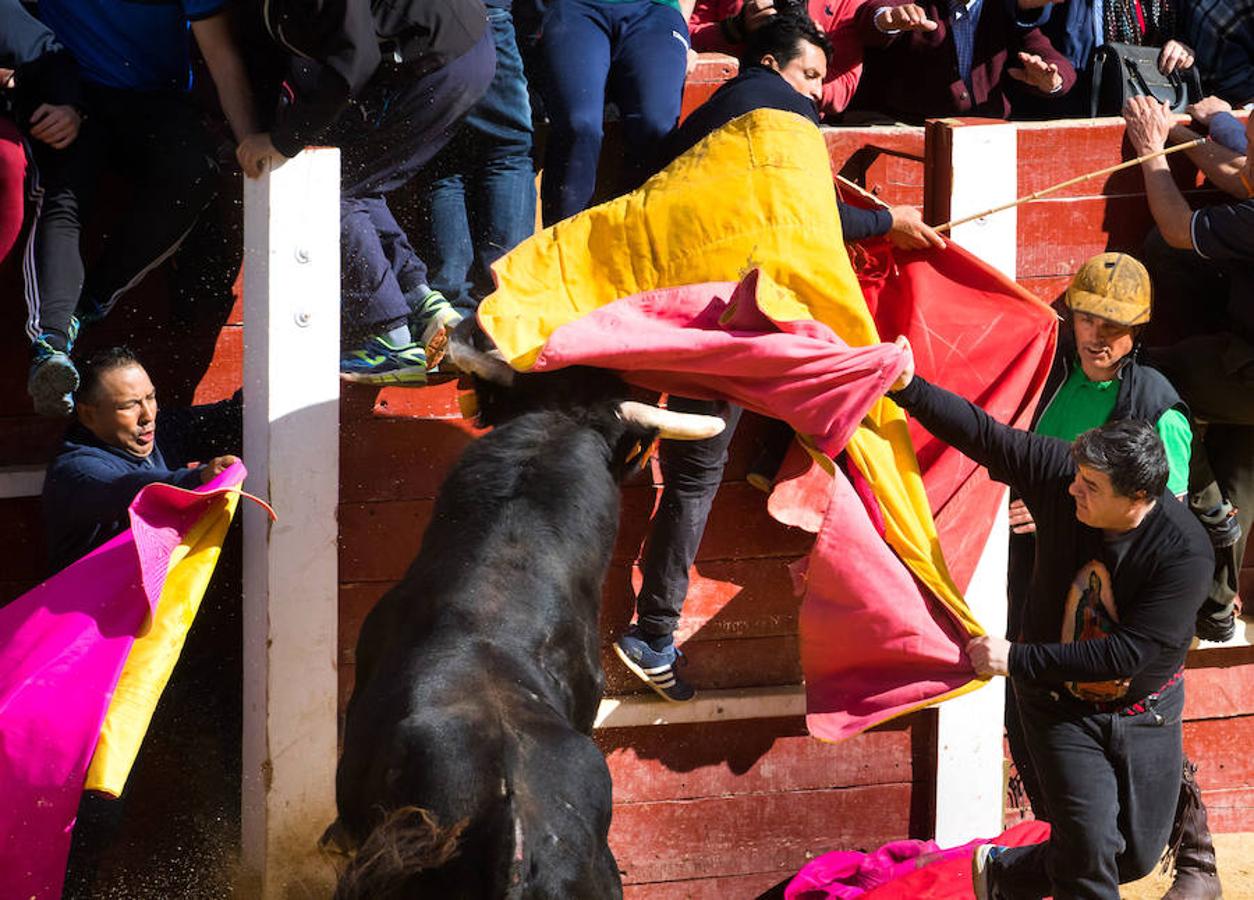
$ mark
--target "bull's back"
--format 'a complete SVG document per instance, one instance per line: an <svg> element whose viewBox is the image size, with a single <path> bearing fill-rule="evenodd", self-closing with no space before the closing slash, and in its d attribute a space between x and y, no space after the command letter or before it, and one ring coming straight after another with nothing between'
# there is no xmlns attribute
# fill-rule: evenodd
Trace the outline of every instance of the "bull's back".
<svg viewBox="0 0 1254 900"><path fill-rule="evenodd" d="M604 759L590 739L576 731L545 702L529 690L482 675L464 671L460 694L447 681L397 707L398 695L361 707L346 725L344 752L336 780L342 824L354 839L361 843L391 810L409 805L426 810L443 828L465 822L456 857L438 869L412 873L405 885L418 896L448 897L613 898L621 891L616 867L606 845L611 806L610 778Z"/></svg>

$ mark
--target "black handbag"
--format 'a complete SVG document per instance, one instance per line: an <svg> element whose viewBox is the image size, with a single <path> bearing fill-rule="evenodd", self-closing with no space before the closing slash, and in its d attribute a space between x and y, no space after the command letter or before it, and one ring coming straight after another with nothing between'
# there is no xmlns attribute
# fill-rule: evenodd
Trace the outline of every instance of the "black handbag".
<svg viewBox="0 0 1254 900"><path fill-rule="evenodd" d="M1090 116L1119 116L1126 100L1133 96L1150 96L1169 104L1173 112L1183 112L1185 107L1200 100L1202 95L1199 77L1195 66L1163 76L1156 65L1161 49L1120 43L1108 43L1096 49L1093 60L1090 100Z"/></svg>

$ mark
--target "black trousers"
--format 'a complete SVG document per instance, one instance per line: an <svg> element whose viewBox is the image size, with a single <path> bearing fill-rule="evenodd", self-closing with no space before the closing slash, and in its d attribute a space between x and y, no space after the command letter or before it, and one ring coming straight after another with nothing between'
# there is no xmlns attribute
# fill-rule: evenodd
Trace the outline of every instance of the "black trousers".
<svg viewBox="0 0 1254 900"><path fill-rule="evenodd" d="M32 177L31 192L35 207L32 244L26 267L29 337L47 333L63 342L75 307L99 314L107 313L120 297L176 250L216 191L218 170L211 140L196 110L182 94L140 92L85 85L85 120L75 143L59 151L32 141L37 171ZM85 277L80 238L93 209L98 184L105 171L120 173L131 189L117 225L109 232L97 263Z"/></svg>
<svg viewBox="0 0 1254 900"><path fill-rule="evenodd" d="M1238 587L1238 576L1250 529L1254 522L1254 344L1232 331L1224 310L1231 285L1221 268L1191 252L1170 248L1155 231L1146 242L1145 258L1155 282L1154 327L1177 329L1169 335L1191 335L1166 346L1153 347L1146 352L1147 361L1164 373L1188 405L1196 420L1190 467L1190 507L1203 512L1225 497L1236 507L1243 535L1227 558L1220 558L1209 595L1200 615L1222 620L1231 612Z"/></svg>
<svg viewBox="0 0 1254 900"><path fill-rule="evenodd" d="M1046 844L1008 850L989 865L996 885L1009 897L1026 900L1052 895L1059 900L1118 900L1118 884L1141 878L1156 865L1168 841L1177 804L1183 756L1182 735L1184 684L1180 679L1137 715L1100 712L1061 691L1055 693L1036 685L1015 682L1018 705L1031 756L1050 810L1051 838Z"/></svg>
<svg viewBox="0 0 1254 900"><path fill-rule="evenodd" d="M671 396L668 407L674 411L722 416L728 422L724 431L715 437L699 441L661 441L659 453L664 488L645 551L642 586L637 598L638 625L646 634L659 636L673 633L677 626L689 584L689 573L698 551L713 500L721 482L728 456L728 449L742 413L741 407L719 402L695 400Z"/></svg>

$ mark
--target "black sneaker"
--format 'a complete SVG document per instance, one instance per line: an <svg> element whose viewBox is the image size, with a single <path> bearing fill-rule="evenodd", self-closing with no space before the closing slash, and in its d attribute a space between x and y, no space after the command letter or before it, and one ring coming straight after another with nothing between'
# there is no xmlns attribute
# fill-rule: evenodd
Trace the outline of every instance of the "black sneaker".
<svg viewBox="0 0 1254 900"><path fill-rule="evenodd" d="M616 653L626 666L652 689L665 699L672 702L687 702L695 696L695 690L679 677L675 667L686 658L674 645L672 637L660 649L656 649L636 626L632 627L613 644ZM653 639L655 645L659 639Z"/></svg>
<svg viewBox="0 0 1254 900"><path fill-rule="evenodd" d="M1220 550L1234 546L1241 538L1241 529L1237 517L1238 510L1230 502L1226 501L1204 512L1195 513L1205 528L1214 548Z"/></svg>
<svg viewBox="0 0 1254 900"><path fill-rule="evenodd" d="M972 878L975 896L979 900L1009 900L1008 895L995 886L989 864L1007 850L1007 847L990 843L981 845L976 848L972 860Z"/></svg>
<svg viewBox="0 0 1254 900"><path fill-rule="evenodd" d="M1229 610L1225 616L1217 619L1209 615L1200 615L1195 624L1195 632L1198 639L1219 643L1225 643L1235 635L1235 611Z"/></svg>

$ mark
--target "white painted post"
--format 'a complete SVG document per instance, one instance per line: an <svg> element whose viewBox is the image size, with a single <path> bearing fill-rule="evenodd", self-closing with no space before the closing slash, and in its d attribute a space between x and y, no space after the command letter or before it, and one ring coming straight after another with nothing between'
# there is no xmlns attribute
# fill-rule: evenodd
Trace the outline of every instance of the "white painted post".
<svg viewBox="0 0 1254 900"><path fill-rule="evenodd" d="M935 782L935 839L943 846L957 845L977 837L990 837L1002 831L1004 816L1004 756L1003 749L1004 679L998 678L985 687L939 706L937 716L937 766ZM951 151L951 189L949 217L954 220L1017 198L1017 138L1014 124L955 124L950 131ZM979 621L991 634L1004 635L1007 613L1008 518L1004 498L965 598ZM1016 273L1017 212L1014 208L953 228L950 238L1014 280Z"/></svg>
<svg viewBox="0 0 1254 900"><path fill-rule="evenodd" d="M279 516L274 524L255 506L244 503L244 693L242 839L243 849L242 896L268 898L329 896L332 873L316 848L321 833L335 818L334 782L337 748L336 652L338 605L337 516L339 475L339 150L310 149L259 179L245 181L244 459L250 470L247 489L270 502Z"/></svg>
<svg viewBox="0 0 1254 900"><path fill-rule="evenodd" d="M1002 831L1004 816L1004 754L1003 750L1004 678L998 677L982 688L940 705L937 712L937 757L935 779L935 840L942 846L956 846L977 837L992 837ZM1006 595L1009 527L1004 494L994 524L965 596L976 617L990 634L1004 635L1007 615Z"/></svg>

